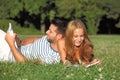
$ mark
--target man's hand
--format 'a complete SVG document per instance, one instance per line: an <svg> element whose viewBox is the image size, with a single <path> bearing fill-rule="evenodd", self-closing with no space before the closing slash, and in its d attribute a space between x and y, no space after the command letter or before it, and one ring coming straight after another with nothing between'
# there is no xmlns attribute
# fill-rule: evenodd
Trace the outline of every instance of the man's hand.
<svg viewBox="0 0 120 80"><path fill-rule="evenodd" d="M13 34L12 37L8 31L7 32L5 38L11 49L13 55L17 63L18 62L27 62L27 58L23 55L22 54L16 47L15 44L15 40L16 34Z"/></svg>
<svg viewBox="0 0 120 80"><path fill-rule="evenodd" d="M10 47L14 46L15 38L16 34L14 34L11 36L8 30L5 37L5 39L9 45Z"/></svg>

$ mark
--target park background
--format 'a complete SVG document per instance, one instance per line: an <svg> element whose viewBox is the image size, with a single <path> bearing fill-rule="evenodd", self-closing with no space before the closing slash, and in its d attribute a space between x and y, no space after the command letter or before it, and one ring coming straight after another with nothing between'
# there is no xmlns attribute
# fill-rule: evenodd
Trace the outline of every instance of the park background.
<svg viewBox="0 0 120 80"><path fill-rule="evenodd" d="M120 0L70 0L29 0L0 0L0 29L2 29L6 31L8 28L8 23L11 22L13 26L15 32L19 34L38 34L45 33L45 32L49 27L50 21L56 17L63 17L70 20L73 19L81 19L86 25L88 33L93 35L100 34L120 34Z"/></svg>
<svg viewBox="0 0 120 80"><path fill-rule="evenodd" d="M94 51L95 57L99 58L102 62L102 65L98 66L96 65L89 68L86 68L80 65L81 66L75 67L77 66L72 66L68 67L62 64L46 65L41 65L37 62L32 61L25 63L18 63L4 62L0 62L0 80L120 80L120 59L119 61L120 55L120 35L119 37L120 31L120 0L0 0L0 29L7 31L9 24L9 22L12 23L13 28L15 33L19 35L21 39L28 37L40 37L40 36L45 34L45 32L48 28L51 20L55 17L63 17L70 20L75 19L80 19L85 23L90 38L93 43L94 47Z"/></svg>

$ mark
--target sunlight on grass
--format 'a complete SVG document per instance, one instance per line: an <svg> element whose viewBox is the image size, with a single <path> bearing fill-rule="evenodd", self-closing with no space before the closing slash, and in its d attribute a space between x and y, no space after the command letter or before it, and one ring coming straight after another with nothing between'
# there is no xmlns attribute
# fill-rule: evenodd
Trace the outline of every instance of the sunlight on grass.
<svg viewBox="0 0 120 80"><path fill-rule="evenodd" d="M33 62L23 63L15 63L1 62L0 65L0 80L120 80L120 75L119 77L120 71L120 59L119 61L120 53L120 37L116 35L108 35L110 36L104 35L98 35L94 36L90 36L92 43L93 41L94 47L94 51L95 57L96 57L102 60L102 65L98 66L96 65L89 68L84 68L83 66L75 67L74 66L68 67L61 64L49 65L41 65L38 63ZM22 38L24 37L26 36L22 36Z"/></svg>

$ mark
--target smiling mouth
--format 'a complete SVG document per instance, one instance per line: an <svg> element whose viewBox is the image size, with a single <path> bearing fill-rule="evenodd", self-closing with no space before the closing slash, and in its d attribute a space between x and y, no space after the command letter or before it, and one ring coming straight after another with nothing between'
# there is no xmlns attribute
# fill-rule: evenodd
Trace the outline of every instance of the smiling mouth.
<svg viewBox="0 0 120 80"><path fill-rule="evenodd" d="M79 46L81 45L81 42L79 42L77 43L75 44Z"/></svg>
<svg viewBox="0 0 120 80"><path fill-rule="evenodd" d="M80 43L76 43L77 46L78 44L78 46L82 44Z"/></svg>
<svg viewBox="0 0 120 80"><path fill-rule="evenodd" d="M83 42L77 42L77 44L81 44Z"/></svg>

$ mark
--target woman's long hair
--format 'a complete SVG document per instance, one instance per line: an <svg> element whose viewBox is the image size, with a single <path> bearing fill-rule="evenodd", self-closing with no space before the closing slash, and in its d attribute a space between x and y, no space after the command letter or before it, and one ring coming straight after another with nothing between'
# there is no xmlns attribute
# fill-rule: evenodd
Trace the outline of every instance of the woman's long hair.
<svg viewBox="0 0 120 80"><path fill-rule="evenodd" d="M88 63L92 60L92 56L93 46L89 38L88 37L87 32L85 26L81 20L73 20L69 22L66 30L65 40L66 54L66 59L68 59L73 64L79 61L79 58L81 61L88 62ZM73 33L75 29L77 29L78 28L83 29L84 35L84 39L79 48L74 47L73 37Z"/></svg>

